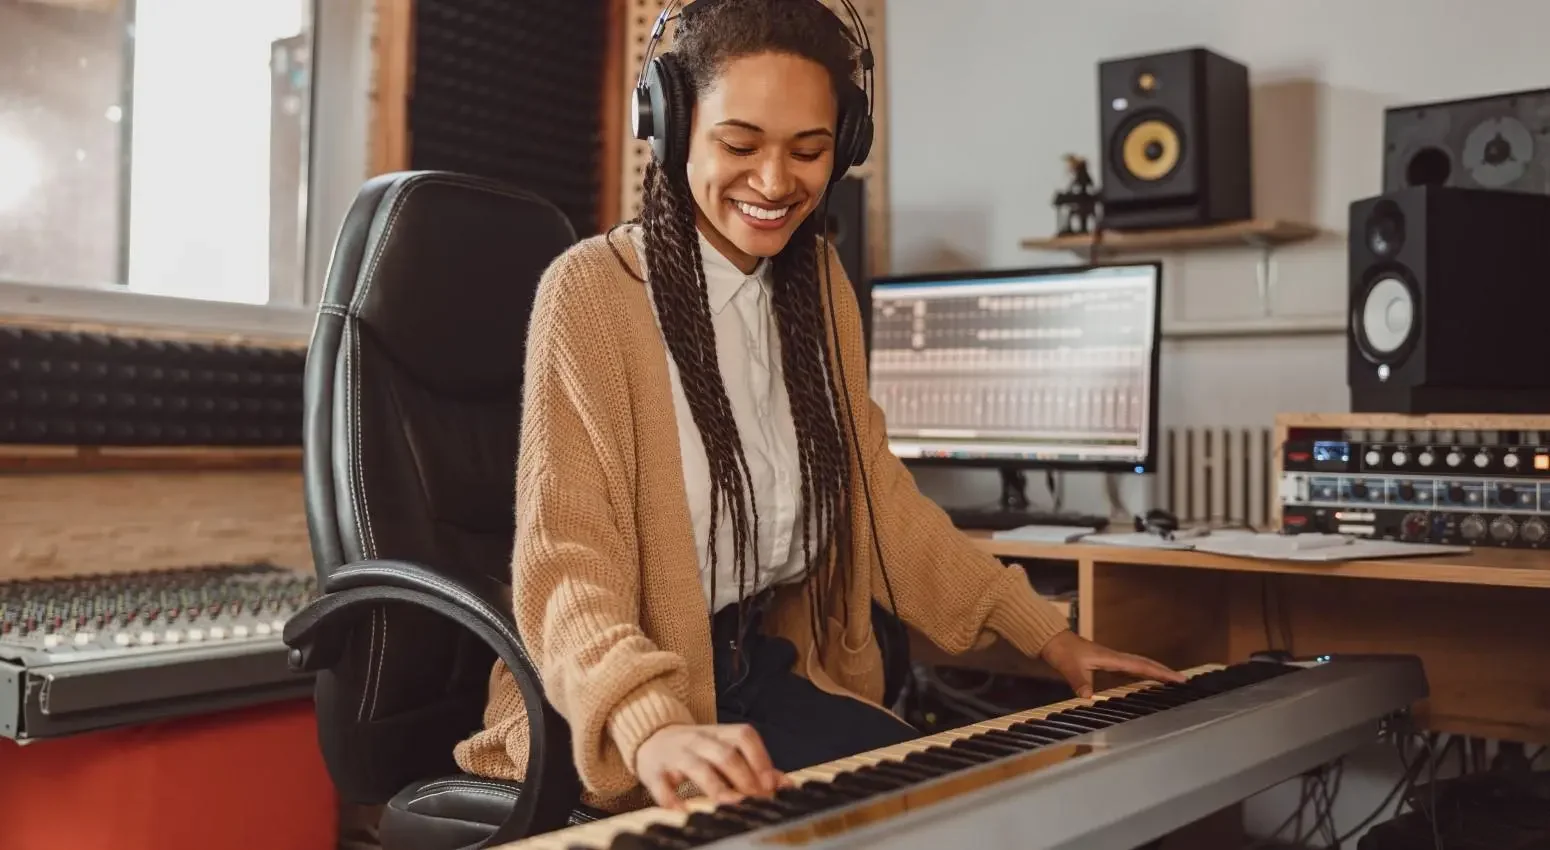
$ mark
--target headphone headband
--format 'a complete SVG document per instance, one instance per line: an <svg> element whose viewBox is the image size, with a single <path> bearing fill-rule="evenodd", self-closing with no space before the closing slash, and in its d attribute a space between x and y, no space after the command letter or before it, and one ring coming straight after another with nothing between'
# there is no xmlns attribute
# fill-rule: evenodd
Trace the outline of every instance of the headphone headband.
<svg viewBox="0 0 1550 850"><path fill-rule="evenodd" d="M681 65L671 51L655 56L670 19L689 20L720 0L695 0L686 4L681 0L668 0L653 25L637 78L632 115L634 137L650 142L654 157L665 167L680 168L687 162L689 115L693 107L689 83ZM842 32L858 49L857 61L863 82L859 87L853 79L835 80L839 102L831 183L839 181L850 168L865 163L873 141L873 81L874 61L867 29L850 0L840 0L850 21L825 5L824 9L837 17Z"/></svg>

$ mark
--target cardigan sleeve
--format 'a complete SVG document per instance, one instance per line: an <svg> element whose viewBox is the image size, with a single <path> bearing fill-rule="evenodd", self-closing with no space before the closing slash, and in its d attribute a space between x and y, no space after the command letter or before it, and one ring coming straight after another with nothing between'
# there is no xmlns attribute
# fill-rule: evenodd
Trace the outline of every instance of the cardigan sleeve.
<svg viewBox="0 0 1550 850"><path fill-rule="evenodd" d="M829 269L841 355L852 408L857 411L858 440L866 481L856 482L869 492L882 563L872 556L874 599L884 606L897 603L899 617L948 653L961 654L976 646L987 631L1000 636L1029 657L1035 657L1052 636L1068 629L1068 619L1035 592L1022 569L1008 568L955 527L945 511L919 491L910 472L889 448L884 413L869 397L864 343L856 297L833 248L829 251Z"/></svg>
<svg viewBox="0 0 1550 850"><path fill-rule="evenodd" d="M568 254L553 264L542 279L530 322L516 486L516 526L513 565L514 614L519 632L539 670L547 697L571 727L575 762L584 785L601 796L626 793L638 784L633 775L634 750L654 732L669 724L694 722L686 701L687 665L681 656L661 650L645 635L639 620L640 567L633 542L635 510L627 472L635 462L627 424L612 419L630 408L622 355L608 330L609 297L587 279L605 271L588 269L585 261Z"/></svg>
<svg viewBox="0 0 1550 850"><path fill-rule="evenodd" d="M874 562L874 596L881 605L897 604L899 617L947 652L958 655L974 647L986 630L1000 636L1028 657L1036 657L1050 638L1069 628L1067 618L1033 589L1023 569L1007 567L956 528L943 510L918 490L911 474L888 448L883 411L868 399L866 424L862 438L870 441L865 450L873 510L883 562Z"/></svg>

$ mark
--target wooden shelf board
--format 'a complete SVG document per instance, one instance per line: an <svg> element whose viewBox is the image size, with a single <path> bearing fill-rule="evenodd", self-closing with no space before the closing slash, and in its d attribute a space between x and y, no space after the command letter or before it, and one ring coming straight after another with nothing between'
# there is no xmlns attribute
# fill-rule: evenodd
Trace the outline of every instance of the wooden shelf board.
<svg viewBox="0 0 1550 850"><path fill-rule="evenodd" d="M274 470L295 471L301 469L301 447L230 447L208 446L173 447L113 447L17 444L0 446L0 473L75 472L186 470Z"/></svg>
<svg viewBox="0 0 1550 850"><path fill-rule="evenodd" d="M977 532L969 532L985 550L999 557L1081 561L1105 563L1164 566L1227 571L1295 574L1510 587L1550 589L1550 551L1478 548L1468 554L1323 563L1238 558L1184 550L1148 549L1092 543L1058 544L997 540ZM1101 542L1102 534L1089 539Z"/></svg>
<svg viewBox="0 0 1550 850"><path fill-rule="evenodd" d="M1147 231L1104 231L1097 250L1107 254L1184 250L1196 248L1261 246L1279 245L1311 239L1321 232L1313 225L1273 219L1243 221L1211 226ZM1094 239L1093 234L1083 234L1024 239L1021 246L1026 249L1065 250L1085 252L1091 249Z"/></svg>

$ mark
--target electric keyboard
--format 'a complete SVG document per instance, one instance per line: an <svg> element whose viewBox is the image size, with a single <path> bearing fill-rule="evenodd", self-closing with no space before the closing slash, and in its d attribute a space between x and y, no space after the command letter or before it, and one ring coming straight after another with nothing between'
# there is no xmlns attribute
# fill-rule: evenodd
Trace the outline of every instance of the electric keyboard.
<svg viewBox="0 0 1550 850"><path fill-rule="evenodd" d="M1378 738L1381 724L1428 694L1420 661L1407 656L1365 656L1285 664L1268 661L1190 669L1183 684L1144 682L964 727L788 774L793 786L768 797L719 806L704 798L689 800L685 811L647 808L505 845L501 850L742 850L786 846L938 850L944 847L1019 850L1130 850Z"/></svg>

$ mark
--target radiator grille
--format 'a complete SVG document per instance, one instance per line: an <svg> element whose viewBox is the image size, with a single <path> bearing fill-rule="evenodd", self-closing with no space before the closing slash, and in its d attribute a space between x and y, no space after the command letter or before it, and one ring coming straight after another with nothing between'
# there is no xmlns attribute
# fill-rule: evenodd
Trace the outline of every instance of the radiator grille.
<svg viewBox="0 0 1550 850"><path fill-rule="evenodd" d="M1204 522L1221 525L1244 525L1263 530L1267 526L1276 487L1271 475L1276 449L1270 427L1250 427L1181 426L1164 429L1156 495L1158 504L1176 515L1184 522Z"/></svg>

